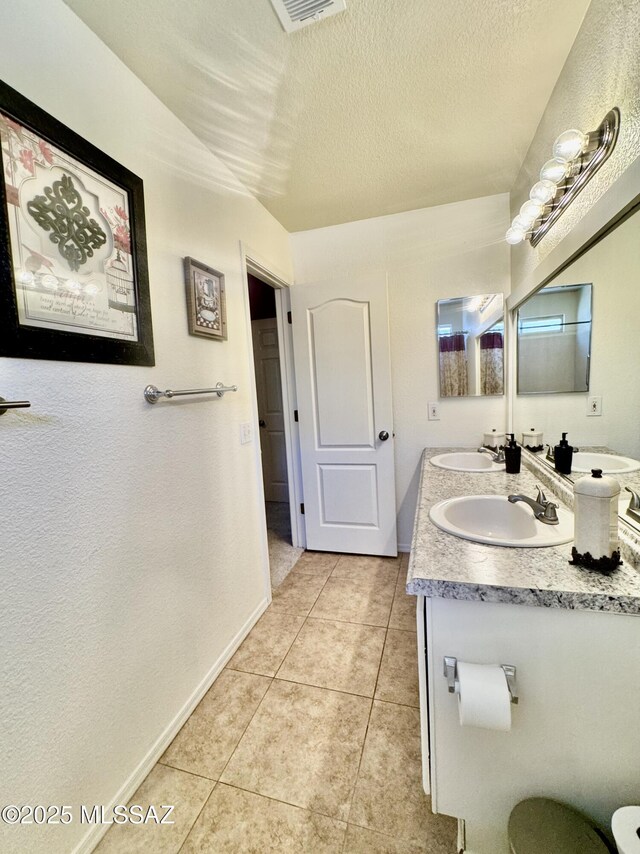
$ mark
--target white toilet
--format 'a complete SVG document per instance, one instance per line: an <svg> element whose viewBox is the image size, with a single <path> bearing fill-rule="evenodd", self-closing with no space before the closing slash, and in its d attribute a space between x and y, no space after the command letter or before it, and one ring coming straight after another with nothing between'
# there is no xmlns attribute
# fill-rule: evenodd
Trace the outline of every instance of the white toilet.
<svg viewBox="0 0 640 854"><path fill-rule="evenodd" d="M612 818L612 831L617 847L619 854L640 854L640 806L624 806L615 811Z"/></svg>
<svg viewBox="0 0 640 854"><path fill-rule="evenodd" d="M529 798L517 804L512 811L509 820L508 832L511 854L597 854L610 854L610 847L601 831L584 816L573 808L548 798ZM612 819L612 831L619 854L640 854L640 806L625 806L615 812Z"/></svg>

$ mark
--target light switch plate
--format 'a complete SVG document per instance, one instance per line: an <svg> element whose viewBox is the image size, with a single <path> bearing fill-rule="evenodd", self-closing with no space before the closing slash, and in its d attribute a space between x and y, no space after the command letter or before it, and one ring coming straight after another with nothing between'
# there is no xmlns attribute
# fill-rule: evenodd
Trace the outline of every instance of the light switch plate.
<svg viewBox="0 0 640 854"><path fill-rule="evenodd" d="M590 396L587 400L587 416L602 416L602 396Z"/></svg>
<svg viewBox="0 0 640 854"><path fill-rule="evenodd" d="M240 444L246 444L251 443L253 439L252 427L250 422L241 422L240 425Z"/></svg>
<svg viewBox="0 0 640 854"><path fill-rule="evenodd" d="M439 406L437 402L428 402L428 420L433 421L440 420L439 411Z"/></svg>

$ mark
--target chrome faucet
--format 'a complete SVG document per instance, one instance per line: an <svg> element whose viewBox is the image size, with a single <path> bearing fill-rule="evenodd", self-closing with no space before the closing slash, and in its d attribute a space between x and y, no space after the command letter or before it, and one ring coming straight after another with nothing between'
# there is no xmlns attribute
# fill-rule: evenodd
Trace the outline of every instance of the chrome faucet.
<svg viewBox="0 0 640 854"><path fill-rule="evenodd" d="M627 508L626 513L628 515L636 521L640 521L640 494L627 486L625 490L632 494Z"/></svg>
<svg viewBox="0 0 640 854"><path fill-rule="evenodd" d="M505 463L504 447L500 446L497 452L495 452L490 449L483 446L477 449L477 453L485 453L490 455L493 461L498 464Z"/></svg>
<svg viewBox="0 0 640 854"><path fill-rule="evenodd" d="M523 495L517 494L509 495L507 500L511 503L523 502L530 506L537 520L545 524L552 525L556 525L560 523L556 512L558 505L548 501L543 491L537 486L538 492L536 500Z"/></svg>

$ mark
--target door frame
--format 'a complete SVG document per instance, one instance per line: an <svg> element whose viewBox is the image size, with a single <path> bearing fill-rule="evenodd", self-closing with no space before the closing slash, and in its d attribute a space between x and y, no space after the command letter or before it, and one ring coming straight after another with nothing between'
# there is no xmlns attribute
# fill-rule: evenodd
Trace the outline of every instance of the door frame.
<svg viewBox="0 0 640 854"><path fill-rule="evenodd" d="M246 244L240 241L241 262L244 287L245 328L247 332L247 343L252 381L251 386L252 421L254 440L255 467L262 510L263 523L262 530L263 548L268 576L269 564L265 500L262 468L257 395L249 297L248 274L252 274L274 288L280 362L287 472L291 521L292 545L299 548L306 548L306 531L301 506L303 501L299 435L298 425L294 417L294 411L297 407L293 353L292 328L286 317L290 307L290 283L281 274L274 272L273 266L261 257ZM268 586L270 599L270 577L265 580Z"/></svg>

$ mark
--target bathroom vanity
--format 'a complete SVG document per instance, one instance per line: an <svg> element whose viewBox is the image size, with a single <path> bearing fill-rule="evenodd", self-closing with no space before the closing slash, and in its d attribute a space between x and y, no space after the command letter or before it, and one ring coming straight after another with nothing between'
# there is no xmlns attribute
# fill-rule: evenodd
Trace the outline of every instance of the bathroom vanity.
<svg viewBox="0 0 640 854"><path fill-rule="evenodd" d="M637 803L640 792L640 619L640 552L632 535L621 533L623 565L608 577L569 565L571 543L545 548L508 548L477 543L443 532L428 518L433 503L456 496L522 494L535 497L540 471L532 472L526 466L536 467L535 457L523 455L524 466L518 476L495 471L471 474L432 467L429 459L445 449L425 449L406 590L417 597L417 608L424 785L431 794L433 811L461 818L461 845L468 854L508 854L507 825L511 809L522 799L539 795L563 801L588 814L607 832L613 811L623 804ZM449 692L442 665L446 655L468 663L515 665L519 703L512 706L512 727L506 732L459 725L457 696ZM547 495L567 510L572 500L569 487L550 494L554 478L547 478Z"/></svg>

